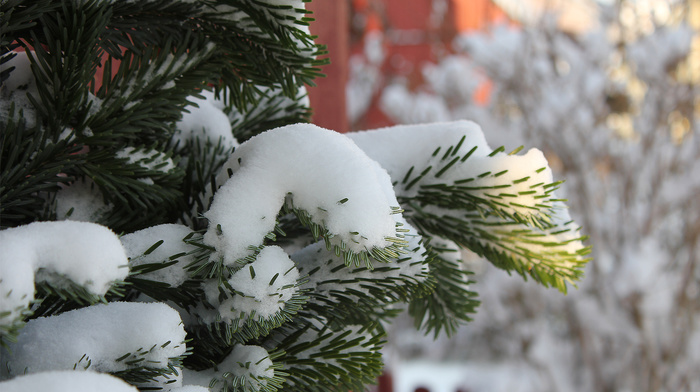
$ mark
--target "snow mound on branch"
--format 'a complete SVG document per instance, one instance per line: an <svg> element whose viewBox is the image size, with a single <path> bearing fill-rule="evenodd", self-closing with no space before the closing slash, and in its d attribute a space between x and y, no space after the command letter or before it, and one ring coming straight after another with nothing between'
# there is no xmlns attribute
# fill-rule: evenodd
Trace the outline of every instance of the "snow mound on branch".
<svg viewBox="0 0 700 392"><path fill-rule="evenodd" d="M21 331L15 344L9 344L10 355L4 353L2 360L2 371L11 376L26 373L34 373L53 370L89 369L104 372L116 372L126 370L130 367L128 363L139 358L143 365L154 368L168 368L169 359L183 355L186 349L184 342L186 335L178 312L163 303L138 303L116 302L92 306L67 312L60 315L30 320Z"/></svg>
<svg viewBox="0 0 700 392"><path fill-rule="evenodd" d="M210 390L215 391L225 390L224 385L230 384L243 386L242 390L251 391L268 390L267 381L275 377L273 363L269 357L268 352L262 347L251 345L237 345L227 357L213 369L201 371L186 371L184 377L187 383L198 384L204 386L209 386L213 379L217 381Z"/></svg>
<svg viewBox="0 0 700 392"><path fill-rule="evenodd" d="M164 224L151 227L123 236L121 241L130 260L131 268L146 264L165 263L177 260L176 264L140 275L138 277L166 283L176 287L185 282L189 276L185 267L194 261L194 257L190 253L197 248L184 242L183 239L193 233L188 227L178 224ZM158 248L150 249L160 242ZM150 250L149 254L145 253Z"/></svg>
<svg viewBox="0 0 700 392"><path fill-rule="evenodd" d="M203 142L208 139L213 143L221 142L226 151L230 151L239 144L234 137L232 131L231 124L228 117L223 110L225 106L223 101L216 98L214 93L208 90L204 90L199 93L205 98L199 98L192 96L187 99L192 103L185 107L181 120L175 124L176 130L173 136L172 143L179 143L180 147L188 142L192 142L198 138Z"/></svg>
<svg viewBox="0 0 700 392"><path fill-rule="evenodd" d="M525 216L532 214L546 204L548 184L553 183L553 177L547 161L541 151L533 148L523 155L511 155L494 151L488 146L481 128L474 122L463 120L443 123L396 126L348 134L351 139L390 174L392 181L397 183L395 190L399 196L414 197L427 187L445 184L454 192L459 191L468 193L471 197L498 202L502 209L510 214L519 213ZM418 182L413 184L413 178Z"/></svg>
<svg viewBox="0 0 700 392"><path fill-rule="evenodd" d="M97 295L104 295L115 281L124 279L128 274L126 254L117 236L108 228L92 223L68 221L61 222L35 222L27 225L0 231L0 295L3 299L0 303L0 315L8 311L9 317L0 318L0 326L7 322L11 323L22 310L29 306L34 297L35 274L42 272L41 279L55 285L62 285L63 278L67 278Z"/></svg>
<svg viewBox="0 0 700 392"><path fill-rule="evenodd" d="M483 157L488 155L491 151L480 127L474 122L464 120L461 121L427 124L393 126L374 130L349 133L346 135L353 141L371 158L379 163L389 174L393 181L398 181L413 166L420 168L429 166L434 151L438 148L457 144L464 135L466 139L460 148L466 152L477 146L471 157Z"/></svg>
<svg viewBox="0 0 700 392"><path fill-rule="evenodd" d="M287 301L293 297L298 291L297 284L299 273L294 263L284 251L279 246L270 246L262 249L255 261L234 273L228 281L229 285L236 292L233 297L225 300L218 305L219 311L223 320L234 320L243 314L248 315L254 314L261 318L268 318L281 311ZM219 296L218 282L213 281L205 287L208 301L213 304L217 304Z"/></svg>
<svg viewBox="0 0 700 392"><path fill-rule="evenodd" d="M0 382L0 390L4 392L24 392L31 391L54 392L63 392L67 391L76 392L92 392L96 391L105 392L138 392L137 388L116 377L107 374L87 371L74 371L54 371L20 376L8 381Z"/></svg>
<svg viewBox="0 0 700 392"><path fill-rule="evenodd" d="M224 263L230 265L250 254L250 248L262 245L264 237L274 230L277 214L285 203L308 213L312 221L325 227L335 236L332 241L345 243L349 250L357 253L375 248L384 248L391 244L386 238L396 236L396 221L391 215L396 204L392 186L388 176L380 177L378 165L345 136L310 124L296 124L274 129L253 137L236 149L221 171L216 183L224 183L216 193L210 209L204 216L209 219L209 228L204 237L204 242L216 249L211 259L223 258Z"/></svg>

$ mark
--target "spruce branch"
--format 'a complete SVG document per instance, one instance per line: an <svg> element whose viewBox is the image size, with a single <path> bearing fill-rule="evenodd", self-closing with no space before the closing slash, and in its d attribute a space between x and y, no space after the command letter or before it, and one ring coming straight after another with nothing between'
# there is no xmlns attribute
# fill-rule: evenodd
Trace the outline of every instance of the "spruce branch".
<svg viewBox="0 0 700 392"><path fill-rule="evenodd" d="M62 175L83 162L85 158L75 153L81 149L67 138L57 139L47 130L38 126L28 127L23 111L17 112L14 104L10 104L8 116L0 120L0 228L14 227L26 223L47 218L48 214L45 208L47 195L57 191L60 185L72 180L69 176Z"/></svg>
<svg viewBox="0 0 700 392"><path fill-rule="evenodd" d="M436 339L443 330L448 337L456 333L458 328L472 320L471 315L475 313L479 304L476 293L469 289L471 272L464 268L458 254L459 248L435 237L428 248L430 253L429 260L431 278L435 281L433 289L429 294L412 298L409 304L408 311L414 318L416 328L433 334Z"/></svg>
<svg viewBox="0 0 700 392"><path fill-rule="evenodd" d="M325 319L310 315L303 318L297 318L294 323L289 323L276 330L265 339L263 346L275 347L283 353L277 360L288 374L284 384L284 390L295 391L323 391L335 388L346 390L361 390L367 385L375 382L384 367L379 350L383 344L383 331L377 323L363 326L348 326L340 330L334 330L325 325Z"/></svg>
<svg viewBox="0 0 700 392"><path fill-rule="evenodd" d="M567 292L567 283L572 285L583 276L582 268L590 260L586 257L590 252L590 248L580 245L587 238L579 234L580 228L569 220L554 223L545 228L530 227L520 222L506 220L499 216L493 215L482 216L481 214L422 206L416 203L408 205L407 212L408 219L423 233L429 233L449 239L486 258L496 266L509 271L513 270L525 278L529 276L543 285L554 287L563 293Z"/></svg>

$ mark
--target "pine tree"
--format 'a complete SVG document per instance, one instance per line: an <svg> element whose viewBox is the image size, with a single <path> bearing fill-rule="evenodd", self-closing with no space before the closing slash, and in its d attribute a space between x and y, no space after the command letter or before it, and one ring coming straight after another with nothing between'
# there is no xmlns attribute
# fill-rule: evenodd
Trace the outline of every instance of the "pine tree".
<svg viewBox="0 0 700 392"><path fill-rule="evenodd" d="M106 390L150 390L211 391L361 390L381 373L382 325L406 307L424 333L451 333L473 313L479 302L469 288L469 274L459 262L458 247L471 249L503 268L564 292L581 277L589 249L556 193L557 186L542 154L534 149L523 155L488 147L477 124L466 122L398 127L343 135L308 124L310 112L304 87L320 75L324 51L308 32L309 16L301 0L143 1L115 2L98 0L50 1L7 0L1 4L0 114L0 378L3 391L61 385Z"/></svg>

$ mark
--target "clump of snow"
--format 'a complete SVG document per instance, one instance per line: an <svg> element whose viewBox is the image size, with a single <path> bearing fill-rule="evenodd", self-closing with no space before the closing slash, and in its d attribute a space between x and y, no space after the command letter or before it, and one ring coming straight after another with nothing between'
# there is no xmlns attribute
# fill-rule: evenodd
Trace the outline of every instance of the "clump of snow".
<svg viewBox="0 0 700 392"><path fill-rule="evenodd" d="M176 264L150 272L138 275L142 278L167 283L173 287L177 287L186 281L189 275L185 267L195 260L191 253L198 248L185 242L184 239L193 233L189 228L180 224L162 224L122 236L121 241L125 249L132 270L140 265L151 264L168 263L177 260ZM153 249L159 243L157 247Z"/></svg>
<svg viewBox="0 0 700 392"><path fill-rule="evenodd" d="M185 383L207 386L215 380L214 384L209 391L215 392L226 390L226 385L242 385L243 389L253 391L268 390L267 382L275 377L273 365L266 350L262 347L251 345L237 345L229 355L220 363L211 369L200 371L186 371L184 375Z"/></svg>
<svg viewBox="0 0 700 392"><path fill-rule="evenodd" d="M139 365L154 368L168 368L170 359L181 356L186 352L185 342L186 335L178 312L163 303L137 303L115 302L113 303L96 305L67 312L58 315L30 320L21 331L16 342L9 345L9 351L2 356L2 371L7 376L55 370L83 369L104 372L119 372ZM135 365L130 365L130 361L137 361Z"/></svg>
<svg viewBox="0 0 700 392"><path fill-rule="evenodd" d="M62 221L64 222L36 222L27 225L0 231L0 294L4 300L0 304L0 315L8 311L8 316L0 319L0 325L13 322L20 312L28 306L34 298L34 284L35 276L40 270L48 273L41 274L48 282L60 285L63 279L67 278L97 295L104 295L115 281L124 279L128 273L126 254L118 238L110 229L96 224L84 222Z"/></svg>
<svg viewBox="0 0 700 392"><path fill-rule="evenodd" d="M217 98L213 92L207 90L203 90L199 93L205 98L191 97L187 98L192 104L186 106L181 119L175 124L176 130L172 139L173 144L178 143L182 146L189 142L193 142L197 138L201 141L209 140L215 144L220 141L226 151L230 151L239 144L233 136L230 120L223 110L225 106L223 102Z"/></svg>
<svg viewBox="0 0 700 392"><path fill-rule="evenodd" d="M26 392L31 391L54 392L92 392L96 391L105 392L138 392L137 388L116 377L104 373L100 373L89 371L51 371L19 376L8 381L0 382L0 390L4 392Z"/></svg>
<svg viewBox="0 0 700 392"><path fill-rule="evenodd" d="M374 248L384 248L390 244L386 238L396 236L395 221L392 215L393 200L387 199L386 188L392 188L388 178L377 178L376 164L346 136L309 124L296 124L271 130L252 138L238 148L224 166L217 180L222 185L216 193L210 209L204 216L209 219L209 228L204 237L204 242L216 249L212 259L222 258L229 265L250 254L249 246L260 247L265 236L274 229L277 214L285 202L307 212L315 223L325 226L334 236L331 241L344 243L350 251L357 253ZM229 171L232 177L226 181Z"/></svg>
<svg viewBox="0 0 700 392"><path fill-rule="evenodd" d="M68 220L88 222L98 222L103 215L111 210L112 206L111 203L105 203L103 194L93 181L86 177L85 179L74 182L60 189L56 194L56 218L59 220Z"/></svg>
<svg viewBox="0 0 700 392"><path fill-rule="evenodd" d="M223 320L228 321L240 318L245 323L244 315L254 315L259 318L267 319L281 311L287 301L298 292L297 283L299 272L294 263L279 246L270 246L262 249L253 262L233 273L228 282L236 295L219 303L219 297L218 282L211 282L205 289L208 301L213 304L218 304L219 312Z"/></svg>

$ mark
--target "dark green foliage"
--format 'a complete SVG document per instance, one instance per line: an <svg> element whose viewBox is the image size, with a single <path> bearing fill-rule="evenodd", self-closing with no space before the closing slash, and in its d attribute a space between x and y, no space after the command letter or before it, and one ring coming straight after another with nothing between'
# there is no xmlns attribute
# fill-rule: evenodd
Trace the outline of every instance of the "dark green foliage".
<svg viewBox="0 0 700 392"><path fill-rule="evenodd" d="M263 347L275 348L284 353L276 360L287 374L282 390L290 391L363 390L366 385L374 383L377 377L381 374L383 367L379 350L383 343L383 331L379 324L371 323L361 326L347 327L337 330L325 324L325 320L311 314L305 314L273 332L262 343Z"/></svg>
<svg viewBox="0 0 700 392"><path fill-rule="evenodd" d="M424 296L414 297L409 303L409 313L414 317L416 329L421 329L428 333L432 333L436 339L443 330L448 337L456 332L460 325L471 321L471 315L475 313L479 304L476 293L469 290L471 272L462 267L456 254L459 250L447 248L434 244L430 249L432 253L431 264L431 274L435 282L433 291Z"/></svg>
<svg viewBox="0 0 700 392"><path fill-rule="evenodd" d="M50 201L59 184L87 177L99 187L106 203L115 206L100 222L120 232L128 232L174 219L189 210L182 203L184 193L189 206L201 211L205 202L197 199L201 186L221 163L215 150L198 148L204 154L167 173L127 164L118 154L128 148L147 148L172 156L174 162L198 147L194 146L174 152L169 145L174 123L179 119L189 96L210 85L221 92L232 109L245 114L262 99L276 99L262 112L270 122L256 127L252 118L241 119L246 134L259 133L268 125L308 120L309 111L296 103L299 88L319 75L319 66L328 61L316 59L322 53L301 30L276 22L277 12L253 1L227 1L231 8L248 14L242 23L213 8L214 3L186 4L171 1L115 2L87 1L83 3L40 1L8 1L2 3L2 63L14 56L9 51L19 45L29 50L35 90L25 98L15 95L13 99L26 102L1 120L2 142L0 153L2 176L0 226L9 227L53 216ZM21 109L30 107L36 119L36 129L28 136ZM271 88L275 96L266 98L260 94L261 88ZM285 96L292 99L288 106L276 107ZM95 73L102 75L102 85L95 84ZM0 75L3 80L10 76L9 68ZM43 167L38 178L32 170L37 167ZM66 129L73 131L69 142L65 134Z"/></svg>

